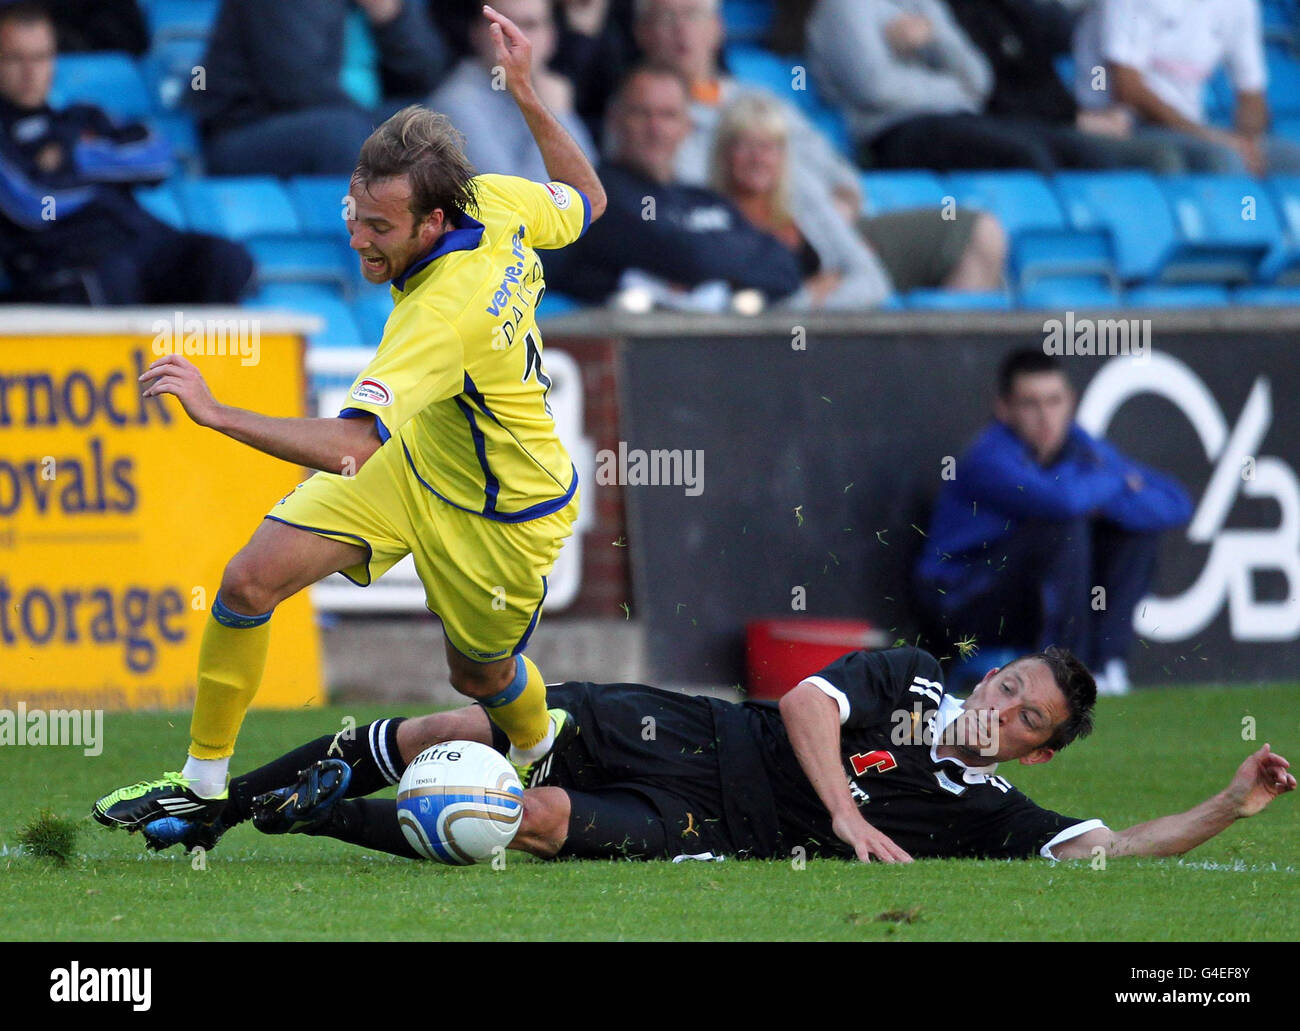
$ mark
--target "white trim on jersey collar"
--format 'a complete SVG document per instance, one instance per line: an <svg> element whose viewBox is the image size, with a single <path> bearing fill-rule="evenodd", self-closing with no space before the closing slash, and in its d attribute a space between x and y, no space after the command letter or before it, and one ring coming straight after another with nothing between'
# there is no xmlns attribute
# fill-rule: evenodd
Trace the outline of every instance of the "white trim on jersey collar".
<svg viewBox="0 0 1300 1031"><path fill-rule="evenodd" d="M962 702L945 693L936 712L931 717L932 743L930 753L932 761L936 763L949 762L957 764L963 770L962 779L969 784L981 784L996 773L998 763L981 766L972 766L955 757L937 755L937 748L941 743L941 735L963 710Z"/></svg>

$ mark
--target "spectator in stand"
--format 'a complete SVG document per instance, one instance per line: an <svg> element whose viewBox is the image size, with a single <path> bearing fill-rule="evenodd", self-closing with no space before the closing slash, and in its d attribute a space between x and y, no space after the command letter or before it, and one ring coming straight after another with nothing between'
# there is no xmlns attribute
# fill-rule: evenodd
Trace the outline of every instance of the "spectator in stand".
<svg viewBox="0 0 1300 1031"><path fill-rule="evenodd" d="M347 0L299 0L269 4L258 0L224 0L203 60L206 88L192 92L192 104L200 123L208 172L218 175L280 174L285 175L351 173L360 147L372 130L377 116L353 100L339 83L344 57L344 29L349 7ZM414 0L355 0L368 19L379 53L384 97L411 98L429 95L450 58L445 44L435 32L422 5Z"/></svg>
<svg viewBox="0 0 1300 1031"><path fill-rule="evenodd" d="M920 167L937 169L1031 168L1047 175L1061 168L1114 168L1124 163L1124 156L1114 152L1113 142L1061 125L1034 118L1005 118L984 113L996 82L988 60L958 26L941 0L821 0L808 26L810 57L825 95L847 108L864 164L892 168Z"/></svg>
<svg viewBox="0 0 1300 1031"><path fill-rule="evenodd" d="M611 105L608 157L598 170L609 200L606 214L579 241L548 257L548 286L578 298L600 304L628 284L629 274L663 303L672 303L673 297L714 284L735 290L758 290L771 301L788 297L800 288L801 279L795 255L777 239L754 228L730 202L710 190L680 182L675 173L678 152L690 132L689 87L674 70L643 65L631 70ZM724 291L720 305L729 300Z"/></svg>
<svg viewBox="0 0 1300 1031"><path fill-rule="evenodd" d="M1198 172L1271 174L1300 172L1300 145L1268 134L1269 112L1265 93L1267 78L1259 0L1099 0L1081 21L1075 36L1076 98L1083 109L1117 116L1136 139L1155 140L1177 148L1189 170ZM1222 130L1207 124L1204 100L1207 84L1221 65L1226 65L1237 98L1233 130Z"/></svg>
<svg viewBox="0 0 1300 1031"><path fill-rule="evenodd" d="M430 107L445 114L466 137L465 154L480 172L516 175L545 183L550 178L532 134L509 92L501 87L499 64L489 26L494 24L481 17L469 29L476 56L462 59L428 102ZM533 46L533 80L539 96L590 159L595 160L596 150L584 124L573 108L573 87L568 79L547 68L555 47L556 35L549 0L496 0L493 7L511 20L526 34Z"/></svg>
<svg viewBox="0 0 1300 1031"><path fill-rule="evenodd" d="M955 219L941 218L938 210L894 212L877 218L860 219L862 204L858 170L789 102L774 94L742 84L720 72L718 64L724 37L717 0L638 0L637 37L650 60L674 68L692 85L691 114L692 130L678 157L677 174L683 182L701 184L709 181L709 157L721 112L729 101L744 93L760 93L778 104L788 135L787 149L794 186L830 195L841 220L856 227L876 252L899 291L950 286L970 290L995 290L1001 283L1006 250L1005 234L993 216L973 211L959 211Z"/></svg>
<svg viewBox="0 0 1300 1031"><path fill-rule="evenodd" d="M574 106L587 125L592 138L600 139L606 107L628 68L634 63L636 52L632 31L633 0L556 0L556 18L559 25L559 36L552 68L570 79L574 86Z"/></svg>
<svg viewBox="0 0 1300 1031"><path fill-rule="evenodd" d="M755 227L777 238L798 259L803 279L802 288L786 302L790 307L838 309L869 308L879 304L893 292L889 276L873 252L837 212L830 195L816 178L791 176L788 127L778 102L764 94L743 93L726 106L715 130L711 158L711 186L730 200Z"/></svg>
<svg viewBox="0 0 1300 1031"><path fill-rule="evenodd" d="M702 185L708 181L710 153L714 131L723 107L741 91L749 89L721 71L718 64L725 37L719 0L637 0L635 29L637 41L649 62L675 68L691 86L691 132L680 149L676 173L683 182ZM791 133L791 151L795 156L798 175L814 175L825 184L846 218L854 218L862 207L857 170L786 98L780 98Z"/></svg>
<svg viewBox="0 0 1300 1031"><path fill-rule="evenodd" d="M1159 532L1185 524L1193 511L1186 491L1173 478L1132 461L1103 440L1094 439L1073 421L1076 399L1059 359L1038 349L1013 352L1001 364L993 422L955 464L954 476L943 484L915 576L917 603L935 644L973 635L981 647L1059 644L1073 651L1098 674L1098 693L1123 694L1129 689L1126 658L1133 640L1133 613L1153 578Z"/></svg>
<svg viewBox="0 0 1300 1031"><path fill-rule="evenodd" d="M212 236L177 231L144 212L130 191L131 184L164 180L172 168L168 145L140 126L115 126L99 108L78 104L55 111L48 103L56 55L55 28L40 4L21 2L0 8L0 261L11 279L14 300L65 303L125 304L234 303L252 275L252 259L240 244Z"/></svg>
<svg viewBox="0 0 1300 1031"><path fill-rule="evenodd" d="M1159 174L1187 171L1179 150L1163 141L1129 136L1127 121L1121 113L1081 109L1058 73L1053 59L1070 52L1077 15L1054 0L945 0L956 22L983 54L993 70L994 85L984 110L988 115L1063 128L1073 127L1086 134L1088 144L1102 153L1109 153L1117 163L1146 168Z"/></svg>
<svg viewBox="0 0 1300 1031"><path fill-rule="evenodd" d="M976 229L964 249L947 254L944 249L955 240L951 222L944 221L936 210L920 210L861 221L867 227L866 240L840 216L828 191L817 178L794 175L789 150L789 131L782 105L768 94L752 92L741 94L724 109L714 137L711 170L713 188L729 199L758 228L776 237L798 257L803 277L803 289L787 302L790 306L835 309L873 307L893 293L891 270L896 268L907 289L923 285L955 289L992 290L1001 285L1005 245L998 222L984 215L968 217L964 226ZM917 270L928 267L944 269L942 282L917 282ZM879 240L889 261L867 244ZM992 233L996 238L987 242L979 237Z"/></svg>

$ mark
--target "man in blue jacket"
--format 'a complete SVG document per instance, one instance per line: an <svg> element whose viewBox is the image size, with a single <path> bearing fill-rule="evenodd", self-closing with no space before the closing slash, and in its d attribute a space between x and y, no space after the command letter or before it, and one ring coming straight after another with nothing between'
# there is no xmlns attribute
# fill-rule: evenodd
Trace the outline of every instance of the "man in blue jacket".
<svg viewBox="0 0 1300 1031"><path fill-rule="evenodd" d="M0 264L8 275L15 300L102 304L235 303L253 272L252 258L240 244L207 234L178 231L148 214L133 197L131 186L165 179L173 169L169 146L141 125L116 126L99 108L79 103L56 110L49 105L56 53L55 30L47 12L37 4L23 2L0 8Z"/></svg>
<svg viewBox="0 0 1300 1031"><path fill-rule="evenodd" d="M956 463L953 478L944 482L915 576L918 606L936 639L954 640L972 635L982 647L1036 648L1054 643L1068 648L1098 672L1098 693L1121 694L1128 692L1126 657L1133 640L1133 612L1152 581L1159 532L1187 523L1192 513L1188 493L1172 478L1128 459L1105 441L1094 439L1073 421L1076 398L1059 360L1036 349L1010 353L1000 368L994 421Z"/></svg>

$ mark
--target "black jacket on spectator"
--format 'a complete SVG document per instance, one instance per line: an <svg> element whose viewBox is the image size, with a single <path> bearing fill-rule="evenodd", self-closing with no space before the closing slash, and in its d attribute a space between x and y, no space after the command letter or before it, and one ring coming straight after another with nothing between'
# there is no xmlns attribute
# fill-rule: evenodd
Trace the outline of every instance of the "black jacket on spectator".
<svg viewBox="0 0 1300 1031"><path fill-rule="evenodd" d="M55 22L59 52L125 51L140 57L148 51L150 42L146 22L136 0L45 0L44 6Z"/></svg>
<svg viewBox="0 0 1300 1031"><path fill-rule="evenodd" d="M547 286L585 301L602 303L616 290L623 272L633 267L687 288L722 279L735 288L755 288L774 300L788 296L802 285L797 257L777 239L754 228L729 201L708 189L681 184L661 185L618 163L605 163L598 171L608 199L606 212L577 243L545 256Z"/></svg>
<svg viewBox="0 0 1300 1031"><path fill-rule="evenodd" d="M1050 0L948 0L948 5L961 28L988 59L994 70L995 86L984 113L1001 116L1038 118L1055 123L1073 123L1077 110L1076 103L1056 72L1053 58L1071 51L1073 16L1061 5Z"/></svg>
<svg viewBox="0 0 1300 1031"><path fill-rule="evenodd" d="M234 302L249 279L253 262L242 246L217 237L179 231L151 216L133 197L131 186L163 180L173 168L169 146L142 126L117 126L98 108L88 105L21 109L0 98L0 264L11 279L10 288L16 300L80 303Z"/></svg>
<svg viewBox="0 0 1300 1031"><path fill-rule="evenodd" d="M344 55L345 19L351 7L343 0L297 0L269 3L264 0L224 0L204 57L207 89L193 92L191 104L205 133L210 134L255 122L272 115L323 106L348 105L354 103L339 83ZM416 0L406 0L398 16L383 26L372 27L380 59L383 92L386 97L418 97L431 92L451 59L447 47Z"/></svg>

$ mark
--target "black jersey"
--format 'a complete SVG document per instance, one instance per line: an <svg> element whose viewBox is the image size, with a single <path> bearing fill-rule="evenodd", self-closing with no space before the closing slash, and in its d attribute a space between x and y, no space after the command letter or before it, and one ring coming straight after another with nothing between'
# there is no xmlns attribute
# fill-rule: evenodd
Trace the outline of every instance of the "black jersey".
<svg viewBox="0 0 1300 1031"><path fill-rule="evenodd" d="M873 652L858 651L845 655L807 680L836 701L840 712L842 761L850 789L865 819L914 857L1024 858L1040 854L1046 846L1103 825L1073 818L1039 807L996 772L996 766L969 766L956 758L938 758L934 751L947 724L961 711L961 702L946 695L938 662L921 649L906 647ZM798 763L775 703L747 703L776 806L784 848L804 845L812 854L845 855L852 851L833 834L829 815Z"/></svg>

